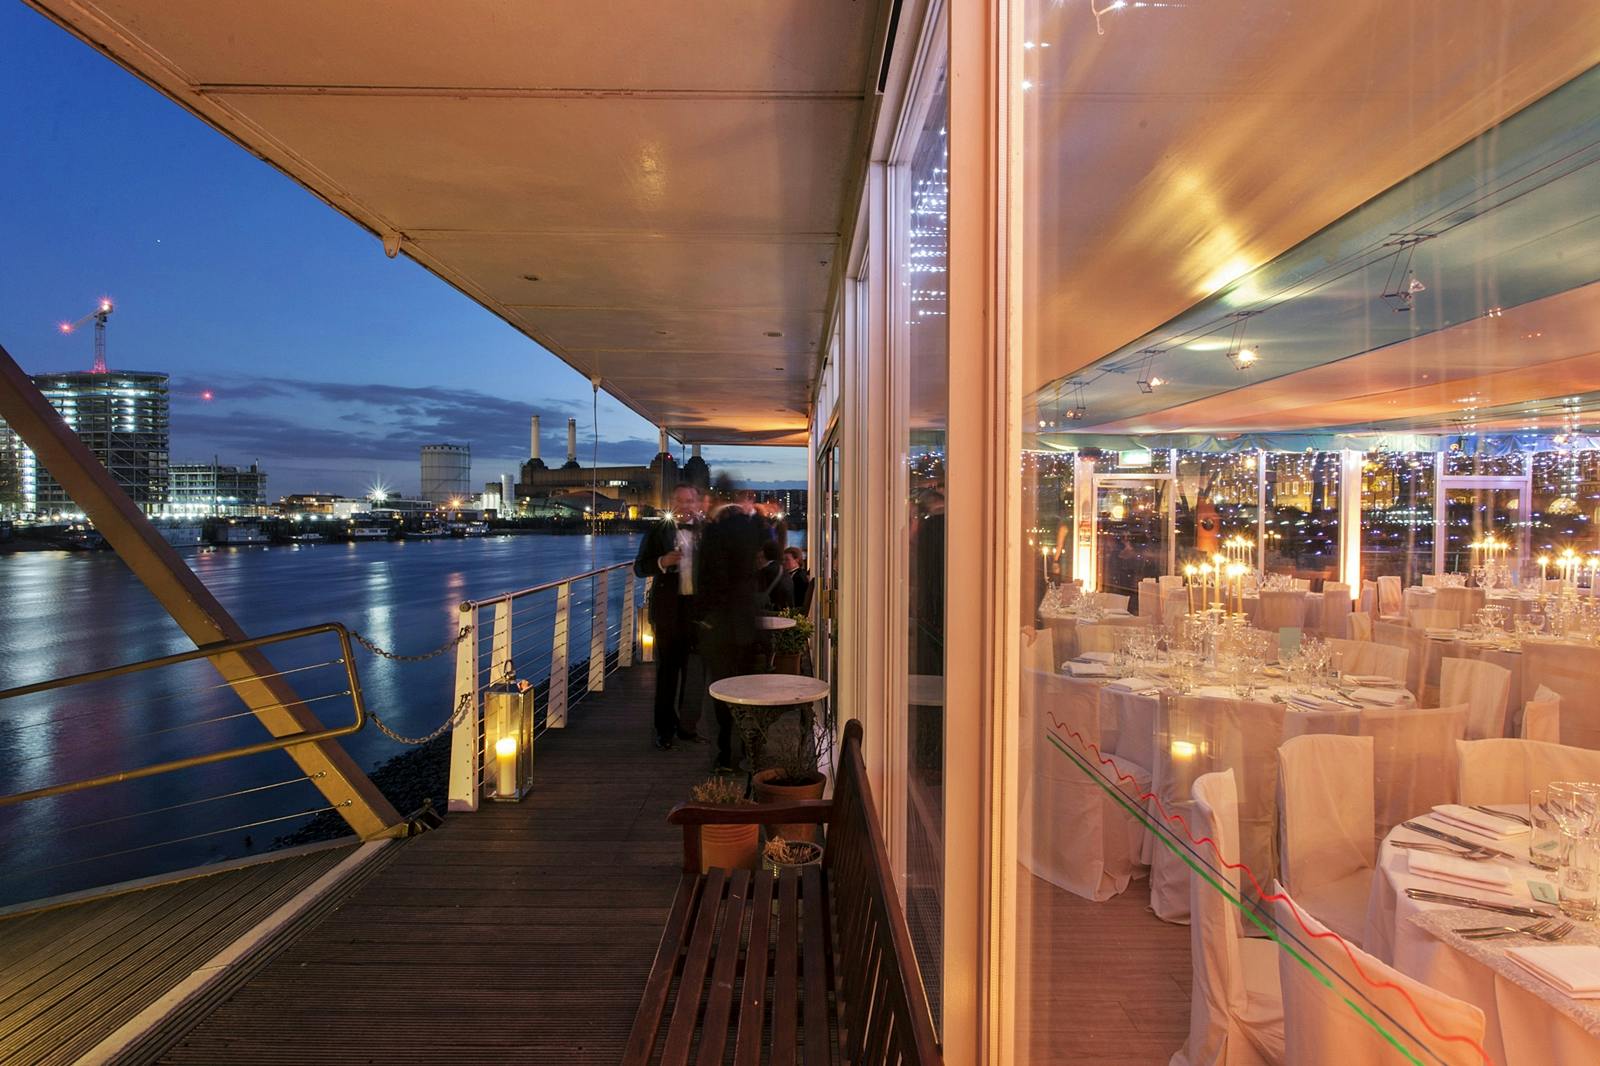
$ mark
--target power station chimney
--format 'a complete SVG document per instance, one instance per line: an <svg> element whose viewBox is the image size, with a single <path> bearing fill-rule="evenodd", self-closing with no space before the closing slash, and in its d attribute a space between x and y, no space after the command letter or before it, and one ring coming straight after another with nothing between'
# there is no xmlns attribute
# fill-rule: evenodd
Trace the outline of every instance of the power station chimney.
<svg viewBox="0 0 1600 1066"><path fill-rule="evenodd" d="M659 430L659 443L658 454L670 454L668 451L668 432L663 426Z"/></svg>
<svg viewBox="0 0 1600 1066"><path fill-rule="evenodd" d="M530 458L537 461L541 458L540 433L540 416L536 414L531 417L530 442Z"/></svg>
<svg viewBox="0 0 1600 1066"><path fill-rule="evenodd" d="M694 444L692 447L692 457L696 459L702 458L701 453L701 444Z"/></svg>
<svg viewBox="0 0 1600 1066"><path fill-rule="evenodd" d="M577 430L575 418L569 418L567 429L567 457L566 468L577 468Z"/></svg>

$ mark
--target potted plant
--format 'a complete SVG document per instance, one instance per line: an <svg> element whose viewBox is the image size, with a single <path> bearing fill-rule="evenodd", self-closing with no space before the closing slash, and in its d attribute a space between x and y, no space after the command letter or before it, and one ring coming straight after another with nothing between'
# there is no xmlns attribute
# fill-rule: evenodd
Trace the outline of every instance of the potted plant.
<svg viewBox="0 0 1600 1066"><path fill-rule="evenodd" d="M746 824L702 825L700 829L701 843L701 872L705 873L714 867L729 869L758 869L759 826L753 822ZM696 803L719 806L742 807L755 806L734 779L726 777L711 777L691 788L691 799Z"/></svg>
<svg viewBox="0 0 1600 1066"><path fill-rule="evenodd" d="M801 867L821 864L823 850L822 846L816 842L787 840L780 836L773 836L766 844L763 850L763 861L766 868L775 875L784 867Z"/></svg>
<svg viewBox="0 0 1600 1066"><path fill-rule="evenodd" d="M802 714L795 724L795 735L791 741L786 737L774 737L771 730L764 737L768 744L765 761L767 765L753 775L752 789L756 802L764 804L785 803L822 798L827 776L820 770L814 723L809 714ZM817 840L817 826L806 823L766 825L768 837L780 837L790 841L811 842Z"/></svg>
<svg viewBox="0 0 1600 1066"><path fill-rule="evenodd" d="M793 619L795 623L792 627L772 631L773 671L778 673L799 674L802 655L809 647L814 628L812 621L804 612L792 609L781 612L781 616Z"/></svg>

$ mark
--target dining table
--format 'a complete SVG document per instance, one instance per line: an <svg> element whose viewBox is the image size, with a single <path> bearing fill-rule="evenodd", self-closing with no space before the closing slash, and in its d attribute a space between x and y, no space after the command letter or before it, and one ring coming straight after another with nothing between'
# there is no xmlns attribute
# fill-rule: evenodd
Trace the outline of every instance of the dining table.
<svg viewBox="0 0 1600 1066"><path fill-rule="evenodd" d="M1076 656L1079 651L1076 634L1076 628L1080 621L1088 624L1126 626L1148 625L1149 621L1125 610L1092 610L1084 614L1073 608L1047 611L1041 608L1039 618L1052 635L1055 658L1058 663Z"/></svg>
<svg viewBox="0 0 1600 1066"><path fill-rule="evenodd" d="M1486 1018L1485 1050L1493 1062L1507 1066L1548 1066L1555 1063L1600 1063L1600 1000L1577 1000L1533 975L1510 956L1507 950L1539 943L1526 935L1469 941L1455 930L1493 926L1527 927L1538 918L1507 916L1487 910L1408 898L1407 889L1425 889L1469 899L1526 908L1560 918L1556 907L1537 898L1533 886L1554 886L1556 874L1535 869L1527 860L1527 833L1507 839L1481 834L1421 811L1413 820L1510 854L1482 861L1505 871L1509 879L1503 892L1474 888L1411 872L1411 854L1422 854L1397 845L1439 843L1435 838L1398 825L1387 834L1379 849L1370 895L1363 949L1423 983L1482 1009ZM1600 946L1600 927L1579 921L1559 944L1566 946ZM1507 804L1496 807L1510 815L1526 815L1526 807Z"/></svg>

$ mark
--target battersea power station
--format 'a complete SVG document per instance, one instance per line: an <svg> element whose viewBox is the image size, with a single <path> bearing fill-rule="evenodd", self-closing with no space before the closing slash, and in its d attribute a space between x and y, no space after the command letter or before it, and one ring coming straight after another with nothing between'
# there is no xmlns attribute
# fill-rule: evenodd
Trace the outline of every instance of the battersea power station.
<svg viewBox="0 0 1600 1066"><path fill-rule="evenodd" d="M566 461L559 467L551 467L541 458L541 416L532 415L530 430L530 458L523 464L515 491L520 507L532 511L569 509L580 512L591 508L595 513L632 517L667 508L672 490L682 482L706 489L710 482L709 469L696 444L692 456L681 468L669 451L667 431L661 429L658 452L648 465L584 467L578 463L576 419L568 419Z"/></svg>

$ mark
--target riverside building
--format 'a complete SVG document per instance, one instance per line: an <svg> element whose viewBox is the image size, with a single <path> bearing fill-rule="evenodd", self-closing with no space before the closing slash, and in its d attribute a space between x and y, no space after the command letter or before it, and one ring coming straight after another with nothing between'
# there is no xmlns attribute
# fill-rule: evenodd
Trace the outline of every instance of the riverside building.
<svg viewBox="0 0 1600 1066"><path fill-rule="evenodd" d="M266 495L267 474L255 462L246 467L213 463L174 463L169 466L170 480L169 514L175 517L257 517L267 512L269 505Z"/></svg>

